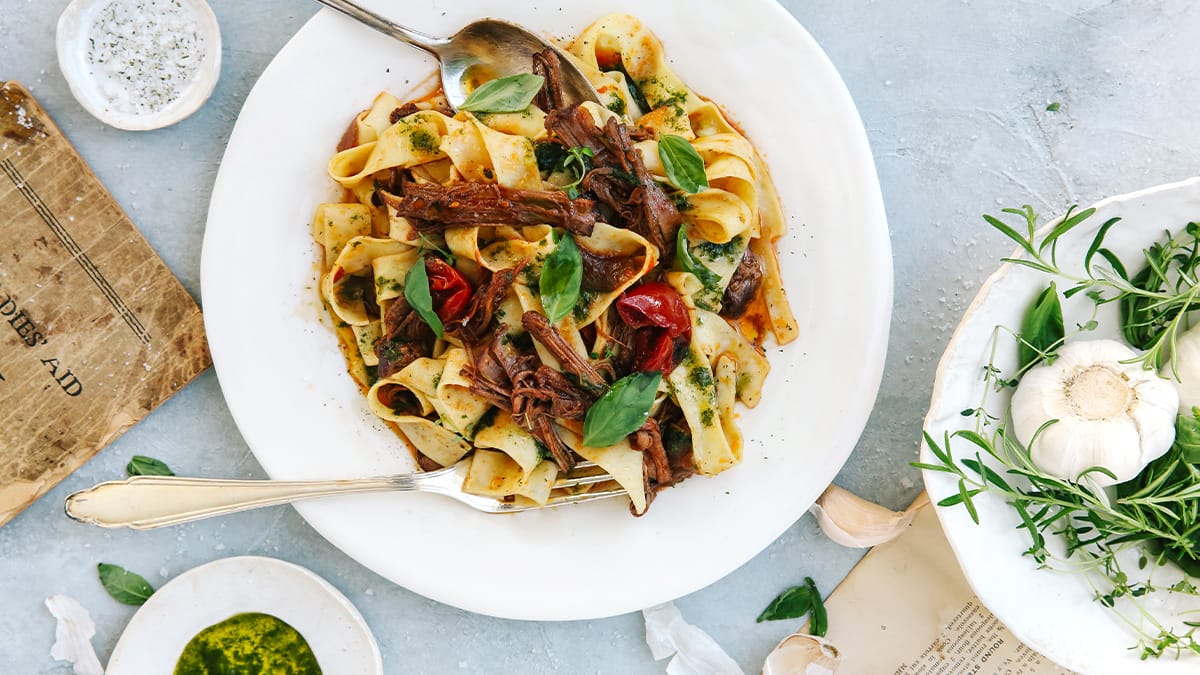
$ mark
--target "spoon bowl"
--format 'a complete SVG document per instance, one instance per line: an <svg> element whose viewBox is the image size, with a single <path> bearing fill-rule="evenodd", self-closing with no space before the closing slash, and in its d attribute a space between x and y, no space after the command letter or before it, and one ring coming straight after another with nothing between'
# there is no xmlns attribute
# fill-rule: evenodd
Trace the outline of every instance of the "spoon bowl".
<svg viewBox="0 0 1200 675"><path fill-rule="evenodd" d="M450 105L457 109L476 87L490 80L532 71L534 54L551 48L559 57L564 98L568 105L590 101L599 103L599 96L587 78L562 50L547 40L520 26L503 20L486 18L472 22L448 38L438 38L404 27L346 0L317 0L322 4L340 12L376 30L433 54L439 61L443 92Z"/></svg>

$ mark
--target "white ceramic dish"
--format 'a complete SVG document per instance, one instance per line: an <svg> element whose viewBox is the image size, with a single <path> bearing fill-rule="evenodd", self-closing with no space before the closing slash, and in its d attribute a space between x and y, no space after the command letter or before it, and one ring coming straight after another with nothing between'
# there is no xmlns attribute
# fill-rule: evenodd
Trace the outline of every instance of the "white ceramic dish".
<svg viewBox="0 0 1200 675"><path fill-rule="evenodd" d="M880 382L890 316L892 283L889 240L879 189L863 128L844 85L820 49L794 20L772 0L731 3L656 2L563 0L543 12L502 0L436 1L408 6L402 19L419 30L447 35L478 16L499 16L560 37L576 34L608 10L637 14L663 40L673 68L696 90L723 103L764 153L783 200L791 231L779 244L786 285L800 323L800 339L785 349L770 349L772 368L762 405L741 415L747 442L744 463L712 479L695 478L662 494L645 518L633 518L620 500L500 517L481 514L433 494L358 496L296 505L301 514L331 542L374 571L422 595L479 613L520 619L559 620L610 616L665 602L710 584L752 558L799 518L844 464L866 421ZM373 418L348 374L316 292L315 250L307 225L316 204L339 195L324 169L346 124L384 88L402 97L434 73L434 63L422 54L328 11L315 15L261 76L240 114L214 188L202 258L202 287L209 340L223 390L237 425L272 478L332 478L410 471L414 463L402 442Z"/></svg>
<svg viewBox="0 0 1200 675"><path fill-rule="evenodd" d="M994 494L986 493L975 498L981 522L975 525L963 507L938 508L939 518L969 582L983 603L1022 641L1066 668L1088 674L1165 673L1194 673L1200 670L1200 657L1140 661L1134 632L1093 599L1093 590L1081 577L1036 569L1034 560L1021 554L1030 544L1015 511ZM1018 327L1029 303L1051 280L1044 274L1006 263L983 285L952 338L939 367L925 428L938 440L944 431L975 427L960 411L978 405L984 384L980 376L988 362L991 336L994 326ZM1095 205L1097 213L1059 240L1058 261L1068 270L1082 271L1082 259L1098 228L1112 216L1123 219L1107 235L1106 244L1136 273L1141 250L1160 238L1164 230L1179 231L1190 221L1200 221L1200 178L1106 199ZM935 502L957 493L957 483L948 474L924 471L924 479L931 498ZM1064 303L1064 317L1067 327L1089 320L1091 301L1079 297ZM1107 305L1099 316L1100 329L1090 337L1119 339L1117 308ZM1015 346L1003 342L995 365L1007 373L1015 367ZM1011 390L991 398L988 408L993 413L1006 409ZM1152 594L1146 606L1163 611L1164 594ZM957 457L972 457L963 442L955 447ZM925 445L920 456L924 462L937 463ZM1070 286L1059 281L1060 291Z"/></svg>
<svg viewBox="0 0 1200 675"><path fill-rule="evenodd" d="M93 37L92 26L97 16L112 0L73 0L64 10L59 19L56 32L56 48L59 65L72 94L89 113L106 124L123 130L152 130L172 125L191 115L210 97L219 77L221 57L221 38L218 22L211 8L205 0L181 0L183 9L194 14L198 33L205 41L205 53L196 74L179 98L161 109L152 113L140 114L122 111L110 105L104 94L101 77L96 74L98 67L87 62L89 39Z"/></svg>
<svg viewBox="0 0 1200 675"><path fill-rule="evenodd" d="M307 641L323 671L330 674L383 675L382 660L375 639L362 617L354 607L337 589L309 570L274 558L244 556L217 560L186 571L159 588L133 617L118 641L107 666L106 675L145 675L149 673L170 673L187 643L201 630L239 613L256 612L273 615L295 628Z"/></svg>

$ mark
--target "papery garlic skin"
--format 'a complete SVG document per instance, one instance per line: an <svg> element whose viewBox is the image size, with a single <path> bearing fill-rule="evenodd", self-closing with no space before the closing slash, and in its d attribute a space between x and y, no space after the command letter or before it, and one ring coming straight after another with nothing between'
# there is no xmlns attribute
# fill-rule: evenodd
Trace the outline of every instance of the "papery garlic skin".
<svg viewBox="0 0 1200 675"><path fill-rule="evenodd" d="M1200 326L1196 326L1177 337L1172 356L1172 362L1164 366L1160 371L1160 376L1174 381L1179 395L1179 415L1192 416L1192 407L1200 407Z"/></svg>
<svg viewBox="0 0 1200 675"><path fill-rule="evenodd" d="M1096 471L1087 476L1097 486L1104 487L1132 479L1150 462L1167 452L1174 440L1179 397L1174 385L1138 364L1121 363L1135 358L1138 354L1124 344L1111 340L1073 341L1060 349L1053 364L1032 368L1021 379L1011 401L1012 429L1019 441L1029 449L1033 462L1045 473L1073 481L1090 467L1101 466L1116 475L1116 480ZM1049 420L1059 420L1048 426L1033 440L1033 436Z"/></svg>

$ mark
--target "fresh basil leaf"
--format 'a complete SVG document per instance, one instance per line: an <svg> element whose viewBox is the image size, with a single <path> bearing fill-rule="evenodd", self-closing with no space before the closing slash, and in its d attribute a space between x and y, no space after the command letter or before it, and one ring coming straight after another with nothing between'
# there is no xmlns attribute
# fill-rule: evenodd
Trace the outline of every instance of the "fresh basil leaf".
<svg viewBox="0 0 1200 675"><path fill-rule="evenodd" d="M658 151L667 178L672 185L688 193L696 193L709 187L703 160L691 144L683 137L671 134L661 134L658 143Z"/></svg>
<svg viewBox="0 0 1200 675"><path fill-rule="evenodd" d="M1018 347L1019 367L1022 369L1041 360L1044 354L1050 354L1051 350L1061 344L1065 335L1065 327L1060 303L1055 283L1052 283L1039 295L1028 309L1022 322Z"/></svg>
<svg viewBox="0 0 1200 675"><path fill-rule="evenodd" d="M443 324L433 308L432 299L424 256L421 256L414 264L405 275L404 288L404 296L409 304L427 324L431 327L438 338L442 338L444 329Z"/></svg>
<svg viewBox="0 0 1200 675"><path fill-rule="evenodd" d="M687 225L683 225L678 228L676 254L683 271L691 273L706 287L713 287L719 284L720 276L713 272L692 254L688 245Z"/></svg>
<svg viewBox="0 0 1200 675"><path fill-rule="evenodd" d="M130 476L147 475L152 476L172 476L176 474L163 462L157 459L141 455L134 455L126 467L127 474Z"/></svg>
<svg viewBox="0 0 1200 675"><path fill-rule="evenodd" d="M119 602L129 605L140 606L153 594L154 590L148 582L141 576L116 565L101 562L98 566L99 580L109 595Z"/></svg>
<svg viewBox="0 0 1200 675"><path fill-rule="evenodd" d="M590 447L607 447L617 443L641 427L648 417L662 378L662 372L650 371L631 374L619 380L589 408L583 426L583 445Z"/></svg>
<svg viewBox="0 0 1200 675"><path fill-rule="evenodd" d="M1177 418L1175 443L1179 449L1181 458L1185 463L1192 464L1200 463L1200 420L1194 415L1182 415Z"/></svg>
<svg viewBox="0 0 1200 675"><path fill-rule="evenodd" d="M572 236L568 233L563 235L555 248L545 259L539 279L539 285L542 303L550 323L557 323L573 311L579 299L583 269L582 258Z"/></svg>
<svg viewBox="0 0 1200 675"><path fill-rule="evenodd" d="M756 622L798 618L808 613L812 608L812 592L807 585L793 586L779 594L757 617Z"/></svg>
<svg viewBox="0 0 1200 675"><path fill-rule="evenodd" d="M457 109L466 111L490 113L519 112L528 108L534 98L542 87L544 82L544 76L523 73L489 81L475 89Z"/></svg>
<svg viewBox="0 0 1200 675"><path fill-rule="evenodd" d="M811 598L810 634L821 637L826 634L828 627L828 619L821 595L812 578L806 576L805 583L810 592Z"/></svg>

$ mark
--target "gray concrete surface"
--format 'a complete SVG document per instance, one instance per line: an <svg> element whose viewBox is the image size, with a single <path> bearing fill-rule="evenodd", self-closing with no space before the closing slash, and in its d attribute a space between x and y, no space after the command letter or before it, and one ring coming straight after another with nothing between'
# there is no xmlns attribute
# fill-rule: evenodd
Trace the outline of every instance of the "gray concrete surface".
<svg viewBox="0 0 1200 675"><path fill-rule="evenodd" d="M1031 204L1043 212L1194 175L1200 162L1200 5L1191 1L999 0L788 0L783 3L826 49L858 103L878 166L895 250L895 311L886 371L875 413L837 482L869 498L900 508L920 492L920 474L911 467L938 357L975 290L1011 247L986 229L978 215L1008 205ZM159 456L180 472L259 477L263 474L233 425L212 372L208 372L0 531L0 673L69 673L49 656L55 625L41 601L51 593L67 592L88 607L99 626L94 643L104 660L135 609L111 601L95 579L95 563L108 560L141 572L156 585L197 564L228 555L263 554L297 562L328 578L358 606L378 636L387 672L662 673L644 643L641 615L574 623L523 623L473 615L421 598L369 572L326 543L288 507L151 532L106 531L73 524L61 515L62 498L70 492L122 474L129 455ZM213 0L224 37L224 69L214 97L199 113L175 127L145 134L116 131L91 118L71 97L54 59L54 24L67 0L0 0L0 79L18 79L31 88L193 295L199 296L200 246L209 194L223 147L245 96L272 56L317 8L306 0ZM677 603L688 619L711 633L748 672L756 672L773 644L800 622L754 623L754 617L776 592L810 574L823 589L833 589L862 554L827 542L806 516L741 570Z"/></svg>

